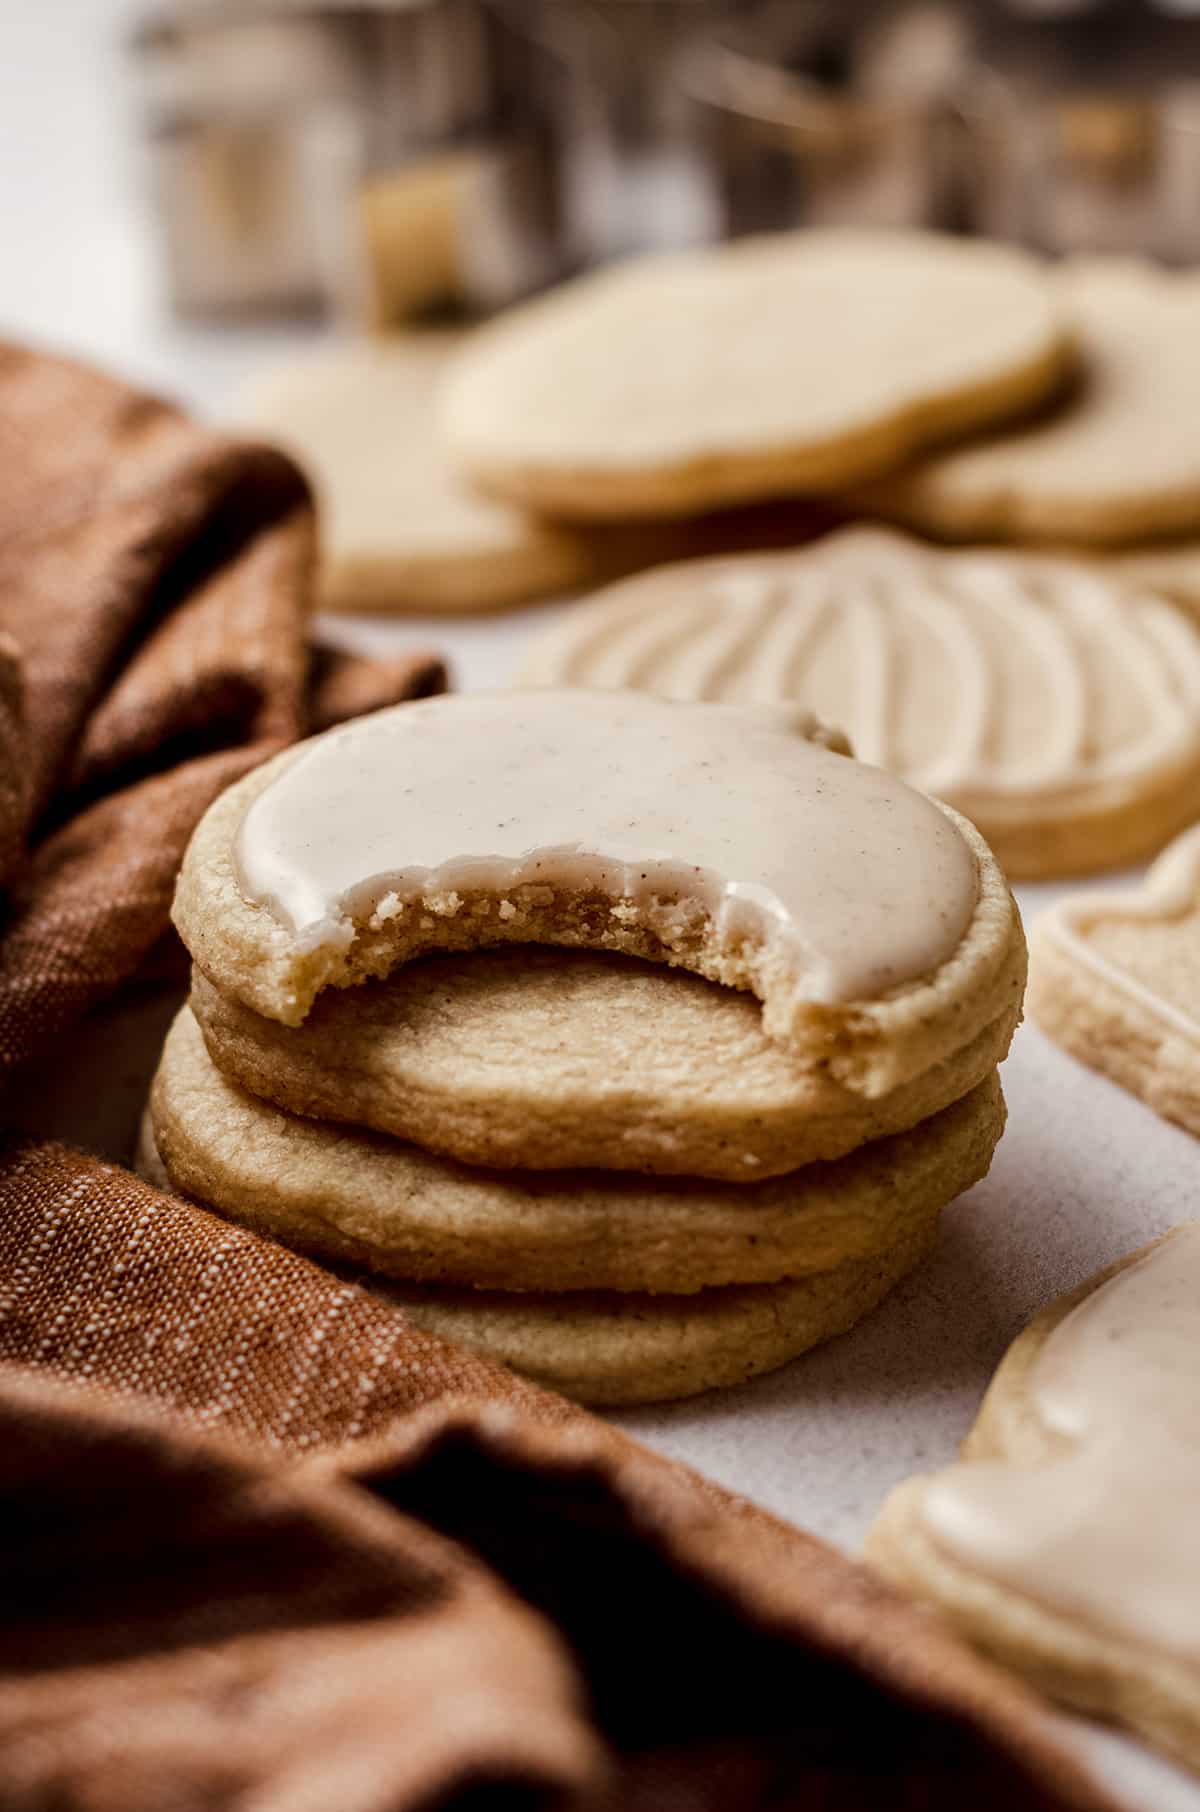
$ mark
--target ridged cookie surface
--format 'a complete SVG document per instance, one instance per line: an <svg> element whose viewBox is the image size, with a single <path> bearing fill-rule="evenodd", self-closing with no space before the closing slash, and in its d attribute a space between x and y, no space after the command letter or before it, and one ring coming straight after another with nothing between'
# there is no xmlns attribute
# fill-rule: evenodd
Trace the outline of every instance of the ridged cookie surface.
<svg viewBox="0 0 1200 1812"><path fill-rule="evenodd" d="M754 554L666 567L602 592L562 616L525 657L519 677L523 684L638 688L667 697L806 707L846 731L856 755L949 802L976 824L1011 877L1039 878L1120 867L1154 853L1195 815L1200 789L1200 619L1185 606L1100 563L996 548L949 551L879 528L850 528L788 554Z"/></svg>

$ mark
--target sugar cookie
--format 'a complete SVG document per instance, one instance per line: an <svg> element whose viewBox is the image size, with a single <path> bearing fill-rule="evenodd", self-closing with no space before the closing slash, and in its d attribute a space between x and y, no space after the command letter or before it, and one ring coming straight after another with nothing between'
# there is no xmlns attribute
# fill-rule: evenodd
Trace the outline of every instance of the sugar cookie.
<svg viewBox="0 0 1200 1812"><path fill-rule="evenodd" d="M885 470L941 437L1001 420L1041 399L1057 385L1071 356L1061 310L1038 262L1015 249L933 235L830 230L787 234L645 259L578 280L483 329L462 353L444 392L443 428L449 450L468 474L500 496L555 514L583 518L686 514L755 498L841 488Z"/></svg>
<svg viewBox="0 0 1200 1812"><path fill-rule="evenodd" d="M1118 545L1156 536L1194 534L1200 527L1200 450L1193 424L1200 410L1200 360L1195 323L1200 314L1200 277L1131 261L1081 260L1063 265L1054 286L1078 333L1084 367L1076 391L1063 405L1026 424L937 453L857 493L858 506L945 538L967 540L993 538Z"/></svg>
<svg viewBox="0 0 1200 1812"><path fill-rule="evenodd" d="M351 346L285 365L256 379L242 401L245 426L285 448L305 471L319 500L321 523L317 602L328 610L380 614L462 614L495 611L607 581L663 562L749 548L797 545L829 526L833 513L813 500L791 499L674 520L653 519L568 526L486 496L458 474L438 447L436 397L447 368L468 336L464 330L427 329Z"/></svg>
<svg viewBox="0 0 1200 1812"><path fill-rule="evenodd" d="M757 554L665 567L601 593L563 616L530 651L519 674L524 684L636 687L670 697L805 706L846 729L856 754L943 798L975 823L1011 877L1037 878L1119 867L1154 853L1197 814L1200 791L1200 621L1192 612L1096 563L1002 549L948 551L878 528L850 528L788 554Z"/></svg>
<svg viewBox="0 0 1200 1812"><path fill-rule="evenodd" d="M321 528L320 603L329 609L368 612L464 612L499 608L576 586L608 570L585 538L479 494L458 476L437 447L437 390L464 334L431 330L353 346L282 368L258 380L242 406L248 425L290 452L307 473L317 494Z"/></svg>
<svg viewBox="0 0 1200 1812"><path fill-rule="evenodd" d="M747 1379L852 1326L931 1249L944 1201L985 1172L1004 1119L996 1077L922 1127L842 1161L801 1173L785 1210L783 1186L653 1185L572 1174L570 1184L453 1166L395 1142L292 1119L229 1084L208 1060L196 1024L185 1010L170 1033L143 1127L138 1168L150 1179L321 1258L373 1268L375 1282L424 1325L586 1402L605 1404L657 1401ZM767 1239L777 1264L826 1263L777 1280L714 1285L712 1271L759 1272L755 1233L737 1217L748 1217ZM396 1280L390 1267L440 1279L465 1269L476 1287ZM631 1268L671 1287L613 1287L596 1280L629 1278ZM487 1288L496 1270L507 1284L515 1265L533 1288ZM697 1238L704 1248L706 1281L692 1279ZM575 1289L560 1282L560 1260L574 1266Z"/></svg>
<svg viewBox="0 0 1200 1812"><path fill-rule="evenodd" d="M885 1252L865 1260L849 1260L829 1271L772 1285L719 1288L688 1297L591 1292L567 1295L515 1294L361 1280L403 1305L418 1324L521 1372L550 1389L598 1407L620 1407L690 1396L706 1390L744 1382L851 1328L927 1255L936 1238L937 1216L931 1216ZM143 1124L138 1164L141 1174L161 1188L174 1187L158 1155L148 1117Z"/></svg>
<svg viewBox="0 0 1200 1812"><path fill-rule="evenodd" d="M1123 581L1172 600L1200 616L1200 541L1183 539L1112 551L1095 557L1105 571Z"/></svg>
<svg viewBox="0 0 1200 1812"><path fill-rule="evenodd" d="M767 1182L734 1184L592 1172L533 1172L469 1168L390 1138L288 1115L237 1087L213 1065L191 1013L183 1011L169 1035L150 1099L155 1141L175 1185L185 1193L293 1246L390 1276L462 1283L507 1290L627 1290L684 1294L713 1285L772 1282L882 1252L985 1174L1003 1125L1003 1101L994 1071L966 1097L906 1133L881 1140L833 1163L812 1165Z"/></svg>
<svg viewBox="0 0 1200 1812"><path fill-rule="evenodd" d="M776 715L659 701L642 695L544 691L525 694L474 694L410 704L320 736L252 774L209 809L189 847L176 893L175 920L199 967L222 992L285 1024L300 1024L323 987L354 985L428 952L529 941L614 949L671 963L753 992L764 1002L764 1027L838 1082L872 1097L887 1093L968 1044L1021 994L1024 943L1015 907L990 853L970 825L892 778L812 743Z"/></svg>
<svg viewBox="0 0 1200 1812"><path fill-rule="evenodd" d="M292 1113L371 1127L468 1163L536 1169L595 1167L746 1182L842 1155L873 1139L914 1126L972 1089L1004 1059L1019 1013L1019 994L970 1044L891 1093L870 1102L801 1063L763 1031L755 998L676 971L617 955L521 947L409 963L385 981L322 993L302 1027L283 1027L222 994L197 970L190 1001L214 1062L231 1081Z"/></svg>
<svg viewBox="0 0 1200 1812"><path fill-rule="evenodd" d="M1030 1010L1040 1027L1075 1056L1141 1097L1157 1112L1200 1136L1200 825L1180 837L1161 855L1136 891L1069 896L1035 920L1030 975Z"/></svg>
<svg viewBox="0 0 1200 1812"><path fill-rule="evenodd" d="M870 1557L900 1585L932 1600L976 1644L1074 1708L1121 1722L1195 1768L1200 1768L1200 1572L1195 1554L1200 1473L1200 1225L1193 1221L1091 1280L1038 1316L1012 1346L990 1387L958 1466L906 1482L889 1497L869 1539Z"/></svg>

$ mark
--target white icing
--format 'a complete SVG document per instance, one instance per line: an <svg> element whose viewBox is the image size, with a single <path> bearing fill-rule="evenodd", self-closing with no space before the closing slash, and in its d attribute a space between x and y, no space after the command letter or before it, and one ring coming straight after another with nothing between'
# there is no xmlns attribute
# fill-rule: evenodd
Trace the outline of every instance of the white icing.
<svg viewBox="0 0 1200 1812"><path fill-rule="evenodd" d="M954 953L973 915L979 885L974 856L945 812L895 778L816 745L796 730L796 710L749 713L717 706L673 704L635 693L541 691L446 697L386 711L313 739L249 806L235 842L239 882L247 898L268 905L304 948L353 937L352 919L384 921L418 900L427 913L454 916L469 891L498 897L528 882L607 895L617 917L651 899L699 903L727 947L745 940L779 952L809 998L829 1002L868 998L931 972Z"/></svg>
<svg viewBox="0 0 1200 1812"><path fill-rule="evenodd" d="M939 1548L1004 1586L1114 1636L1146 1643L1193 1663L1200 1660L1200 1224L1190 1222L1092 1292L1057 1325L1040 1351L1025 1385L1027 1410L1053 1445L1053 1456L1035 1466L969 1460L931 1481L922 1498L921 1520Z"/></svg>
<svg viewBox="0 0 1200 1812"><path fill-rule="evenodd" d="M884 531L852 530L795 554L711 561L638 580L571 613L534 652L522 675L527 683L635 687L666 696L750 703L792 700L845 727L857 753L968 812L1013 815L1035 802L1065 804L1106 788L1146 784L1200 759L1200 634L1178 607L1078 563L1046 556L930 550Z"/></svg>

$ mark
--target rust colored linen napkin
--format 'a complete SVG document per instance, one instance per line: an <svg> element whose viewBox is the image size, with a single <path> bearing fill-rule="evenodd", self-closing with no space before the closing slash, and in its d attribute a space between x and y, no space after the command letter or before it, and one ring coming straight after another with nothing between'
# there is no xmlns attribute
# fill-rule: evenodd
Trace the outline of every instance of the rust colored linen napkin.
<svg viewBox="0 0 1200 1812"><path fill-rule="evenodd" d="M829 1548L643 1449L582 1412L413 1328L394 1304L96 1159L13 1132L0 1141L0 1801L3 1812L500 1812L557 1807L606 1812L864 1812L868 1808L1101 1812L1108 1804L1031 1696L961 1648L934 1620ZM69 1065L72 1024L161 949L174 873L191 825L221 787L305 728L442 683L428 657L385 668L308 657L301 627L312 557L309 500L285 460L203 431L176 411L68 363L0 348L0 956L0 1086L49 1040Z"/></svg>
<svg viewBox="0 0 1200 1812"><path fill-rule="evenodd" d="M441 688L445 672L428 654L380 664L309 652L304 624L313 564L313 513L303 479L282 455L203 429L179 410L83 367L12 345L0 345L0 887L8 886L0 928L0 1081L133 974L164 933L176 870L191 829L212 798L251 766L298 736L344 715Z"/></svg>
<svg viewBox="0 0 1200 1812"><path fill-rule="evenodd" d="M0 1596L8 1609L0 1645L0 1805L102 1809L253 1807L255 1812L563 1805L653 1812L969 1808L974 1812L1099 1808L1108 1802L1059 1748L1030 1695L969 1654L932 1619L832 1550L648 1452L588 1415L414 1328L391 1302L93 1158L17 1142L0 1155Z"/></svg>

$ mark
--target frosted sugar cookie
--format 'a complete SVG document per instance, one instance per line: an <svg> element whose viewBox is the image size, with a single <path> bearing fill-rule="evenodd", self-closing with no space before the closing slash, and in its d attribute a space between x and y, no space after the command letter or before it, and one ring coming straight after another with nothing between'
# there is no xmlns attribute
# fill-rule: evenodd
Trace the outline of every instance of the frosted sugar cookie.
<svg viewBox="0 0 1200 1812"><path fill-rule="evenodd" d="M1059 383L1070 357L1060 306L1036 261L1014 249L929 234L809 231L645 259L578 280L482 329L464 350L443 394L443 429L448 450L470 476L502 497L551 513L580 518L686 514L755 498L840 488L884 471L942 436L988 425L1039 401Z"/></svg>
<svg viewBox="0 0 1200 1812"><path fill-rule="evenodd" d="M684 973L618 955L521 947L408 963L386 981L322 993L303 1025L292 1029L254 1013L195 973L191 1003L214 1062L229 1079L293 1113L377 1128L469 1163L537 1169L594 1167L747 1182L839 1156L869 1141L915 1125L977 1086L1005 1056L1020 1011L1019 978L1006 1008L967 1045L887 1095L867 1101L765 1036L757 1000Z"/></svg>
<svg viewBox="0 0 1200 1812"><path fill-rule="evenodd" d="M1138 889L1127 892L1068 896L1035 921L1030 972L1030 1009L1041 1028L1073 1054L1142 1098L1157 1112L1200 1136L1200 829L1199 825L1176 840L1155 863Z"/></svg>
<svg viewBox="0 0 1200 1812"><path fill-rule="evenodd" d="M1191 539L1156 543L1112 552L1097 557L1105 570L1123 581L1173 600L1196 614L1200 614L1200 543Z"/></svg>
<svg viewBox="0 0 1200 1812"><path fill-rule="evenodd" d="M635 687L672 697L805 706L845 728L857 755L946 800L976 824L1011 877L1047 877L1118 867L1154 853L1200 810L1200 620L1190 610L1096 563L1000 549L949 551L878 528L850 528L788 554L754 554L667 567L613 587L567 613L534 646L520 671L523 684Z"/></svg>
<svg viewBox="0 0 1200 1812"><path fill-rule="evenodd" d="M902 1586L934 1601L958 1628L984 1649L1072 1707L1123 1723L1195 1768L1200 1768L1200 1569L1196 1561L1200 1487L1200 1223L1189 1223L1093 1279L1037 1317L1013 1345L993 1381L957 1466L901 1484L884 1505L868 1544L872 1560Z"/></svg>
<svg viewBox="0 0 1200 1812"><path fill-rule="evenodd" d="M1200 447L1192 426L1200 409L1200 355L1195 324L1200 315L1200 278L1130 261L1082 260L1063 266L1054 286L1077 331L1083 367L1077 387L1061 407L985 439L937 452L857 494L860 507L950 539L977 540L991 537L1115 545L1154 536L1194 534L1200 527Z"/></svg>
<svg viewBox="0 0 1200 1812"><path fill-rule="evenodd" d="M994 1071L966 1097L906 1133L881 1140L833 1163L811 1165L778 1179L738 1184L647 1178L596 1171L562 1173L470 1168L393 1139L289 1115L233 1085L211 1062L191 1014L183 1013L168 1038L150 1101L155 1142L175 1186L229 1216L319 1256L350 1262L389 1277L445 1281L506 1290L627 1290L678 1294L731 1283L769 1283L874 1255L892 1246L985 1174L1004 1123L1003 1101Z"/></svg>
<svg viewBox="0 0 1200 1812"><path fill-rule="evenodd" d="M499 608L577 585L609 569L584 538L478 494L456 474L437 446L437 390L463 334L429 331L354 346L281 368L258 381L244 402L243 413L250 427L288 450L308 475L318 496L321 531L319 601L328 609L368 612L460 612Z"/></svg>
<svg viewBox="0 0 1200 1812"><path fill-rule="evenodd" d="M887 775L813 743L781 716L617 694L542 691L454 696L382 712L299 746L230 789L207 814L191 843L176 892L175 921L198 966L220 991L282 1024L300 1025L323 987L356 985L428 952L534 942L614 949L692 970L760 997L765 1030L840 1084L871 1097L887 1093L965 1047L1020 995L1023 938L1015 907L991 855L971 825Z"/></svg>

